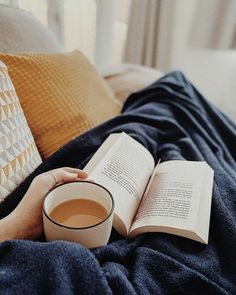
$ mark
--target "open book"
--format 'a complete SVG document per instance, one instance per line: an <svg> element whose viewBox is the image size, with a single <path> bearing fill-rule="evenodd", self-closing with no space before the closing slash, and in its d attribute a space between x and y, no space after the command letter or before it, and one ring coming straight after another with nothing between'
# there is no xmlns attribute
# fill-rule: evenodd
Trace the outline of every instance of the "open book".
<svg viewBox="0 0 236 295"><path fill-rule="evenodd" d="M142 145L124 132L123 133L111 134L100 147L84 169L89 174L90 178L107 188L112 193L115 203L115 207L113 225L121 235L132 237L145 232L163 232L178 235L204 243L208 243L210 212L212 195L213 177L214 172L206 162L175 160L165 162L155 165L154 160L150 152Z"/></svg>

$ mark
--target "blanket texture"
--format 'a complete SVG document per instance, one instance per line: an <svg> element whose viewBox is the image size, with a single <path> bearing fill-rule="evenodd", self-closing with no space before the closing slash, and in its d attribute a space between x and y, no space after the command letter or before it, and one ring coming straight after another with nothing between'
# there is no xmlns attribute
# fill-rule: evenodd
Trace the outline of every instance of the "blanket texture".
<svg viewBox="0 0 236 295"><path fill-rule="evenodd" d="M39 173L62 166L83 167L110 133L124 131L144 145L152 154L156 161L160 158L164 161L173 159L204 160L215 170L209 241L207 245L172 235L160 233L144 234L132 239L124 239L114 231L107 246L90 251L75 243L59 241L49 243L36 241L7 241L0 243L0 294L130 294L236 294L236 125L205 99L187 80L181 73L176 71L165 76L145 89L130 96L124 106L123 114L95 128L71 141L48 159L0 205L0 219L8 214L18 203L26 191L33 178Z"/></svg>

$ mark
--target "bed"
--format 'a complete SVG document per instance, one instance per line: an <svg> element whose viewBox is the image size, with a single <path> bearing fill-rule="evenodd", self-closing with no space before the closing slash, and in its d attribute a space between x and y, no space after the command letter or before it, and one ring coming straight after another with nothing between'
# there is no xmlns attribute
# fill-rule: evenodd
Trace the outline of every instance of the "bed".
<svg viewBox="0 0 236 295"><path fill-rule="evenodd" d="M203 97L191 84L180 71L170 73L144 89L131 95L125 103L122 114L98 126L68 143L39 166L0 206L0 217L7 215L21 199L33 178L39 173L61 166L69 166L83 168L101 144L110 133L124 131L144 145L153 155L156 161L161 157L163 161L172 159L205 160L215 170L209 240L207 245L172 235L157 233L147 233L132 239L124 239L113 230L108 246L89 251L78 244L62 241L46 243L42 241L6 241L0 244L0 294L170 294L235 294L236 290L236 172L236 126L231 120Z"/></svg>
<svg viewBox="0 0 236 295"><path fill-rule="evenodd" d="M177 236L160 233L147 233L132 239L122 238L114 229L107 246L95 249L90 251L78 244L62 241L46 243L43 236L39 241L7 241L0 243L0 294L177 294L236 294L236 127L235 123L204 97L181 72L177 71L168 74L160 79L160 73L152 71L151 79L147 80L147 73L145 69L145 85L140 77L132 93L126 101L120 115L92 129L69 142L46 160L0 204L0 219L10 213L18 204L35 176L45 171L64 166L83 168L109 134L124 131L145 146L152 154L156 162L160 158L164 161L174 159L180 159L201 161L205 160L215 171L210 227L209 244L205 245ZM36 51L61 51L60 45L49 35L45 35L36 24L37 32L33 43ZM25 51L33 44L21 43L22 39L19 35L23 24L15 22L15 29L19 29L18 34L1 43L1 51ZM130 91L125 89L124 93L117 91L122 101ZM10 36L0 29L1 40ZM34 37L31 33L25 31L25 36ZM144 86L153 80L157 80L145 88ZM11 22L15 15L9 12ZM144 89L137 92L137 86ZM118 85L120 80L113 82ZM24 11L19 11L18 17ZM109 78L111 84L112 74ZM47 37L46 46L44 41ZM31 17L27 16L30 22ZM6 10L2 15L6 15ZM12 44L17 40L17 44Z"/></svg>

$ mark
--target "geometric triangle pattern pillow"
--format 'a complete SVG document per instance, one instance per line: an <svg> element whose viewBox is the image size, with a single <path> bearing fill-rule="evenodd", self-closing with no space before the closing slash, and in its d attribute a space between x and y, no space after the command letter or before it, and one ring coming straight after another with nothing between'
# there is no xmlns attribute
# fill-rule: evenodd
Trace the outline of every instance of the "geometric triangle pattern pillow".
<svg viewBox="0 0 236 295"><path fill-rule="evenodd" d="M14 87L8 74L6 66L0 61L0 203L39 165L42 161L36 146L22 109Z"/></svg>

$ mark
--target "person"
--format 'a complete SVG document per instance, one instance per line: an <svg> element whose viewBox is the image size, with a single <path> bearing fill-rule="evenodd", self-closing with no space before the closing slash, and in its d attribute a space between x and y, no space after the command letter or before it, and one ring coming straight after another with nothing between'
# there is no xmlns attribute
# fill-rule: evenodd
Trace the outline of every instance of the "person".
<svg viewBox="0 0 236 295"><path fill-rule="evenodd" d="M28 190L18 205L9 215L4 218L0 220L0 242L7 240L20 239L35 239L39 237L43 232L42 213L43 201L46 194L53 188L57 185L61 183L69 182L73 181L86 179L88 177L87 173L79 169L67 167L63 167L46 172L41 174L34 178Z"/></svg>

